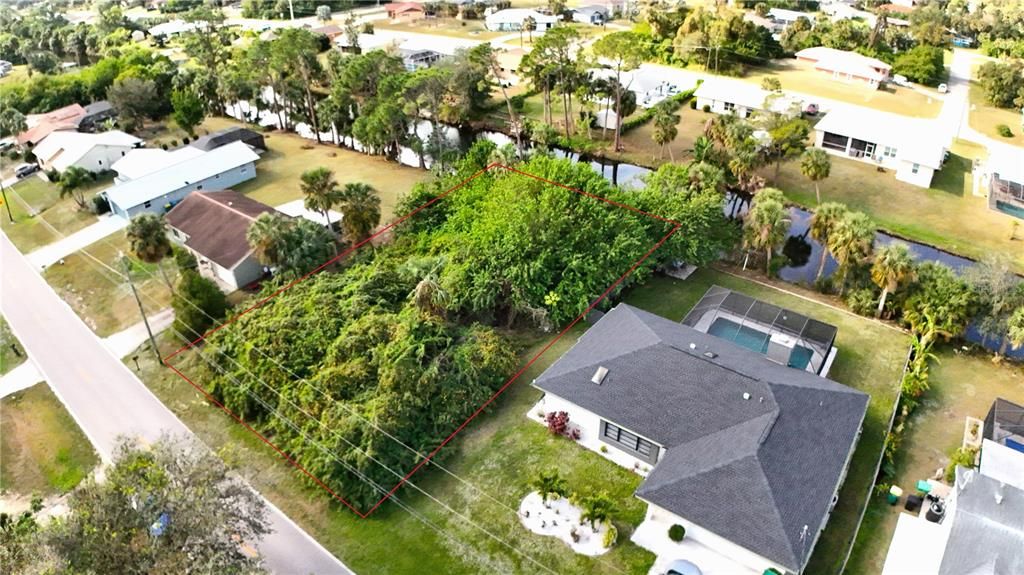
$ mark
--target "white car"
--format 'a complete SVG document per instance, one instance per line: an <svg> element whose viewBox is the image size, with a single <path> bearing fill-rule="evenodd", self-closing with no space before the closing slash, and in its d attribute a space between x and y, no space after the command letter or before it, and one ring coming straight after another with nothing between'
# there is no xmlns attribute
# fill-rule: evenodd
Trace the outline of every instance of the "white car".
<svg viewBox="0 0 1024 575"><path fill-rule="evenodd" d="M910 82L905 76L901 75L893 75L893 83L899 86L906 87L910 87Z"/></svg>
<svg viewBox="0 0 1024 575"><path fill-rule="evenodd" d="M940 83L937 88L939 93L943 93L943 94L948 92L948 88L947 84L943 83Z"/></svg>

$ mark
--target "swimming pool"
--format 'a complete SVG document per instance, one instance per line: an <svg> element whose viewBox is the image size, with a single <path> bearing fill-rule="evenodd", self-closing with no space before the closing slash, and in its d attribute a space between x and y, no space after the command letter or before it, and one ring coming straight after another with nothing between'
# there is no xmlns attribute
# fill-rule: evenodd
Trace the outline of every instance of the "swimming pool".
<svg viewBox="0 0 1024 575"><path fill-rule="evenodd" d="M707 332L712 335L735 343L747 349L763 354L767 353L769 341L768 334L746 326L741 325L728 319L719 317L713 321ZM813 355L812 350L802 346L796 346L789 357L788 366L798 369L805 370L810 363Z"/></svg>

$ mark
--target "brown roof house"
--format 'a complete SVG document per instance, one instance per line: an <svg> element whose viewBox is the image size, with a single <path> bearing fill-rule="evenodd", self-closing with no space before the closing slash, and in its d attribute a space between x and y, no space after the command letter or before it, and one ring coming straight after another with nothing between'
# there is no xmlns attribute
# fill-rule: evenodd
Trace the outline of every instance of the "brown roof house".
<svg viewBox="0 0 1024 575"><path fill-rule="evenodd" d="M251 224L260 214L275 212L273 208L234 191L227 190L212 192L194 191L167 213L165 217L171 231L172 239L184 247L197 258L200 274L214 280L224 291L233 291L259 280L264 274L264 268L256 258L246 238L246 234Z"/></svg>
<svg viewBox="0 0 1024 575"><path fill-rule="evenodd" d="M17 135L16 141L20 145L34 146L51 133L60 130L77 130L79 121L82 117L86 116L86 109L77 103L41 114L31 114L26 117L27 130Z"/></svg>

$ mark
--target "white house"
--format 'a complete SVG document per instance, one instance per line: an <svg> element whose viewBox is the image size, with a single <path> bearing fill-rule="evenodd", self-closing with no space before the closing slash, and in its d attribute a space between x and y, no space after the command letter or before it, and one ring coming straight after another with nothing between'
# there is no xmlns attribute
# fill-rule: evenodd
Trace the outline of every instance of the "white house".
<svg viewBox="0 0 1024 575"><path fill-rule="evenodd" d="M829 75L835 80L851 83L855 82L864 84L876 88L890 79L891 66L883 61L853 52L819 46L809 48L799 51L795 55L798 60L811 63L816 69Z"/></svg>
<svg viewBox="0 0 1024 575"><path fill-rule="evenodd" d="M188 22L180 19L175 19L152 27L148 31L151 36L160 36L169 37L196 30L200 27L199 23Z"/></svg>
<svg viewBox="0 0 1024 575"><path fill-rule="evenodd" d="M942 167L948 138L939 134L930 120L916 119L861 107L850 106L835 109L827 113L814 128L816 133L815 145L833 154L866 162L894 170L896 179L924 188L930 187L933 174Z"/></svg>
<svg viewBox="0 0 1024 575"><path fill-rule="evenodd" d="M61 173L74 165L94 173L110 170L114 164L135 148L143 144L143 140L118 130L99 133L87 133L68 131L55 131L50 133L33 148L33 153L44 170L56 170Z"/></svg>
<svg viewBox="0 0 1024 575"><path fill-rule="evenodd" d="M202 155L203 151L191 146L185 146L172 151L155 148L139 148L131 150L113 164L110 168L116 172L115 183L121 183L136 179L178 163Z"/></svg>
<svg viewBox="0 0 1024 575"><path fill-rule="evenodd" d="M646 521L637 528L633 541L653 550L671 547L687 559L686 548L669 543L667 532L675 524L686 528L686 540L712 550L733 568L717 570L723 573L802 573L825 526L858 441L869 396L806 370L793 368L726 336L708 333L621 303L598 320L577 342L532 383L546 394L530 413L567 412L571 428L580 432L579 444L645 477L635 495L649 504Z"/></svg>
<svg viewBox="0 0 1024 575"><path fill-rule="evenodd" d="M523 8L511 8L493 12L485 17L485 28L491 31L503 31L516 32L524 29L524 23L527 18L532 17L536 24L536 29L532 32L537 35L541 35L546 31L554 27L559 19L555 16L542 13L535 10Z"/></svg>
<svg viewBox="0 0 1024 575"><path fill-rule="evenodd" d="M609 11L606 6L596 5L587 5L572 9L572 19L576 22L598 26L602 25L609 20Z"/></svg>
<svg viewBox="0 0 1024 575"><path fill-rule="evenodd" d="M193 191L217 191L224 190L256 176L255 163L259 156L242 141L237 141L230 144L165 167L142 176L116 185L104 191L113 213L128 219L140 213L165 213Z"/></svg>
<svg viewBox="0 0 1024 575"><path fill-rule="evenodd" d="M748 82L718 78L707 78L694 92L697 108L703 110L706 106L709 111L720 114L731 113L745 119L754 113L765 109L766 103L775 111L784 112L796 105L796 110L800 109L797 101L786 96L776 96L769 100L774 94Z"/></svg>
<svg viewBox="0 0 1024 575"><path fill-rule="evenodd" d="M264 267L255 257L247 239L247 231L254 220L263 213L274 213L274 209L234 191L228 190L213 192L192 192L165 215L172 239L195 256L200 274L214 280L224 291L233 291L259 280L264 274Z"/></svg>

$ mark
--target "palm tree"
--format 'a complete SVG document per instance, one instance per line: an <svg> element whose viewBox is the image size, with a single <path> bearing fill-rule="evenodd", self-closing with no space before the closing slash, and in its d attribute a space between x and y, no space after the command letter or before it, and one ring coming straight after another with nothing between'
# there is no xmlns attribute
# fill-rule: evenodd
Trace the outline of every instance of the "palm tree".
<svg viewBox="0 0 1024 575"><path fill-rule="evenodd" d="M86 204L84 194L81 189L92 180L93 176L89 171L79 166L71 166L61 175L58 184L60 198L71 196L80 209L86 209Z"/></svg>
<svg viewBox="0 0 1024 575"><path fill-rule="evenodd" d="M800 169L802 174L814 183L817 202L820 206L821 201L819 181L829 177L831 164L828 154L823 150L819 148L809 148L804 153L801 159Z"/></svg>
<svg viewBox="0 0 1024 575"><path fill-rule="evenodd" d="M291 223L286 217L277 212L260 214L247 230L246 237L249 244L253 249L258 260L263 264L275 266L282 262L286 254L287 248L286 244L288 229Z"/></svg>
<svg viewBox="0 0 1024 575"><path fill-rule="evenodd" d="M555 499L566 496L569 493L566 481L561 477L557 469L539 471L530 481L530 487L535 491L539 493L546 507L549 499Z"/></svg>
<svg viewBox="0 0 1024 575"><path fill-rule="evenodd" d="M592 528L596 528L597 524L607 522L611 520L611 516L615 511L615 504L605 491L588 496L581 497L575 502L582 508L581 521L589 521Z"/></svg>
<svg viewBox="0 0 1024 575"><path fill-rule="evenodd" d="M874 224L866 214L859 212L847 212L835 225L828 238L828 249L839 265L838 272L841 281L839 293L841 296L845 289L846 279L850 268L864 260L870 255L875 235Z"/></svg>
<svg viewBox="0 0 1024 575"><path fill-rule="evenodd" d="M678 129L679 115L674 113L668 108L659 104L654 117L654 131L652 135L654 142L660 145L660 158L663 158L666 146L668 149L671 161L674 162L674 156L670 144L674 141L678 134Z"/></svg>
<svg viewBox="0 0 1024 575"><path fill-rule="evenodd" d="M126 236L129 241L132 253L140 260L147 263L156 264L168 287L173 291L173 286L162 265L162 261L172 253L172 247L166 232L164 220L156 214L146 213L132 218L126 230Z"/></svg>
<svg viewBox="0 0 1024 575"><path fill-rule="evenodd" d="M828 244L828 238L838 221L845 217L848 211L845 205L837 202L829 202L818 206L811 218L808 230L810 234L821 246L821 257L815 281L821 280L829 253Z"/></svg>
<svg viewBox="0 0 1024 575"><path fill-rule="evenodd" d="M342 225L345 238L352 243L356 243L370 236L373 230L379 225L381 216L380 198L375 189L366 183L350 183L345 185L341 193L339 205L343 213Z"/></svg>
<svg viewBox="0 0 1024 575"><path fill-rule="evenodd" d="M523 29L529 33L529 41L532 45L532 34L537 28L537 23L534 17L529 16L523 20ZM522 46L522 36L521 38L521 48Z"/></svg>
<svg viewBox="0 0 1024 575"><path fill-rule="evenodd" d="M896 291L901 284L908 281L913 281L915 274L914 263L907 245L901 242L895 242L883 247L876 253L871 272L872 279L882 290L876 317L881 317L888 295Z"/></svg>
<svg viewBox="0 0 1024 575"><path fill-rule="evenodd" d="M748 249L763 250L766 257L766 275L770 275L770 265L774 250L784 241L790 222L784 203L784 198L781 191L771 188L766 188L756 195L753 204L746 217L745 222L746 234L743 242Z"/></svg>
<svg viewBox="0 0 1024 575"><path fill-rule="evenodd" d="M330 210L340 202L341 193L332 171L324 167L320 167L304 172L301 176L300 189L305 197L304 208L321 213L325 219L325 226L330 226Z"/></svg>
<svg viewBox="0 0 1024 575"><path fill-rule="evenodd" d="M423 313L438 315L442 315L449 304L451 300L450 293L441 286L436 275L431 272L418 282L412 294L413 303Z"/></svg>

